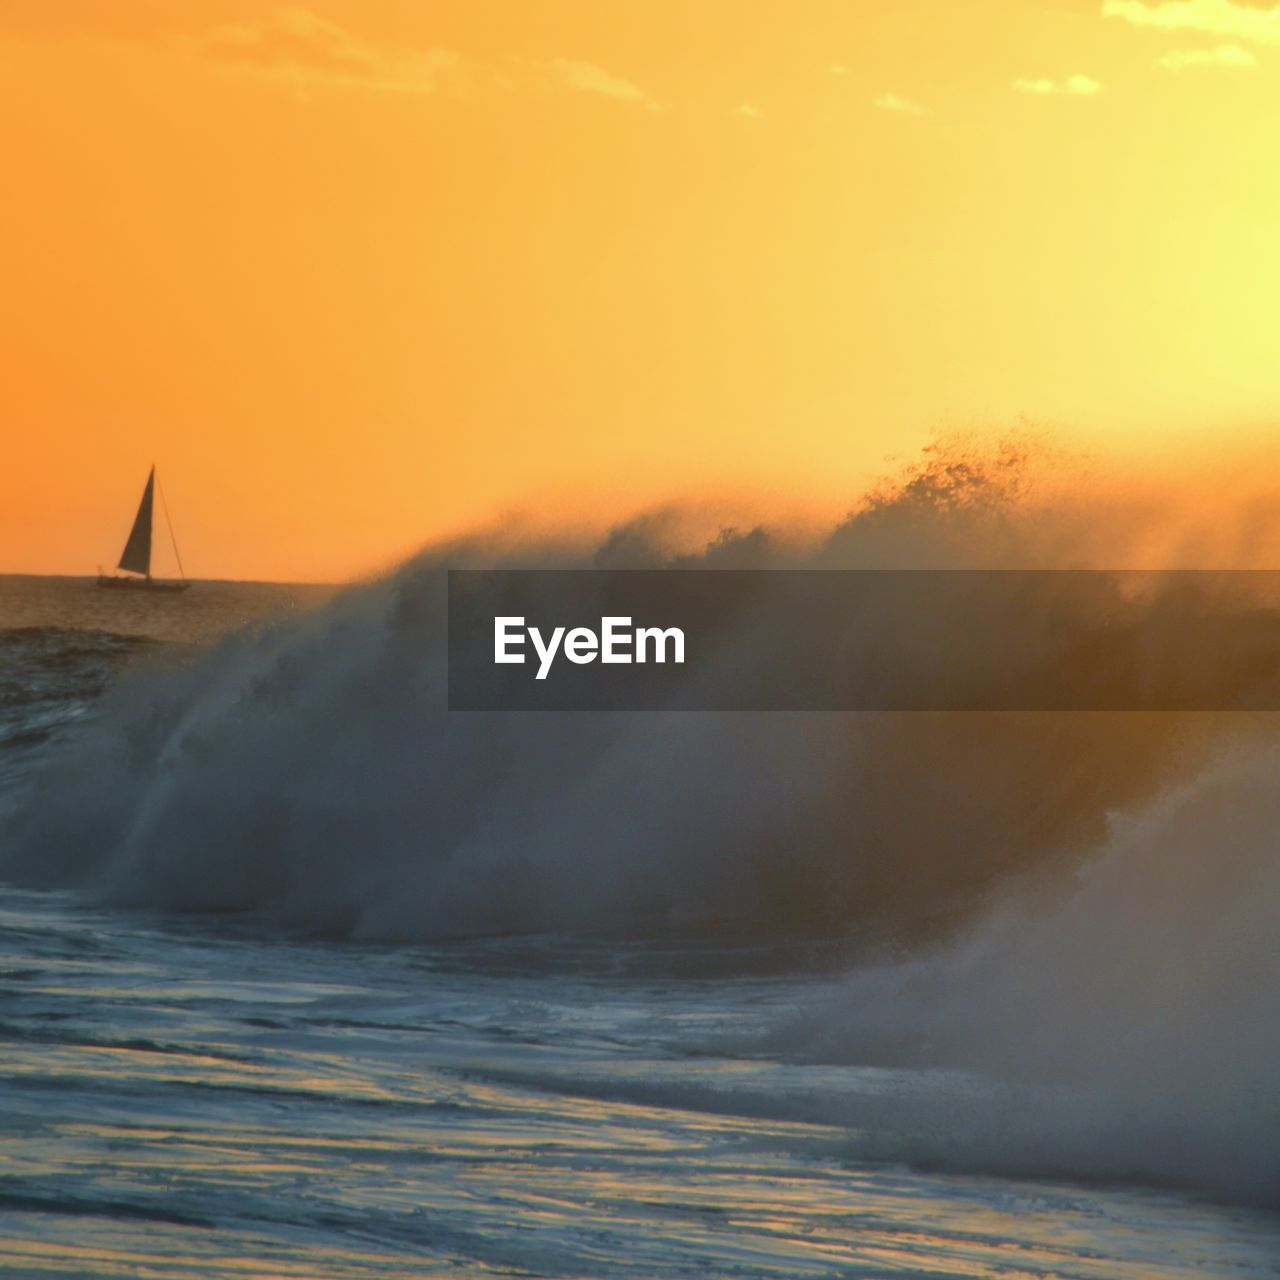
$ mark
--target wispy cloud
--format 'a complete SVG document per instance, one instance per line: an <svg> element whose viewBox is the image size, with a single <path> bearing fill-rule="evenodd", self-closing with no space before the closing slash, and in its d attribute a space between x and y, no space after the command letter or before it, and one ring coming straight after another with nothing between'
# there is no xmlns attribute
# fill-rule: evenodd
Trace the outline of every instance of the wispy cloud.
<svg viewBox="0 0 1280 1280"><path fill-rule="evenodd" d="M894 113L914 115L922 115L926 113L926 108L917 102L893 93L885 93L873 99L872 105L879 110Z"/></svg>
<svg viewBox="0 0 1280 1280"><path fill-rule="evenodd" d="M409 52L383 49L363 43L339 25L301 8L278 8L259 22L216 26L195 39L196 46L210 64L220 68L285 82L299 90L315 87L369 90L388 93L434 93L444 88L469 89L472 79L495 79L493 69L467 59L454 50L439 48Z"/></svg>
<svg viewBox="0 0 1280 1280"><path fill-rule="evenodd" d="M743 102L734 108L733 114L746 119L755 120L763 119L765 114L762 109L753 103Z"/></svg>
<svg viewBox="0 0 1280 1280"><path fill-rule="evenodd" d="M832 63L829 67L830 74L837 76L845 76L849 74L849 70L847 66L841 63Z"/></svg>
<svg viewBox="0 0 1280 1280"><path fill-rule="evenodd" d="M533 63L529 65L546 71L552 79L567 89L616 99L655 111L660 110L659 104L634 83L617 76L592 63L558 58L545 63Z"/></svg>
<svg viewBox="0 0 1280 1280"><path fill-rule="evenodd" d="M1238 45L1220 45L1215 48L1203 49L1173 50L1157 59L1157 65L1168 70L1177 71L1192 68L1251 68L1257 66L1257 58L1252 52Z"/></svg>
<svg viewBox="0 0 1280 1280"><path fill-rule="evenodd" d="M1026 94L1042 96L1060 95L1073 96L1095 96L1104 90L1102 84L1086 75L1076 74L1059 81L1046 78L1020 78L1014 81L1012 87L1015 91Z"/></svg>
<svg viewBox="0 0 1280 1280"><path fill-rule="evenodd" d="M1160 0L1154 4L1140 0L1103 0L1102 9L1103 16L1119 18L1135 26L1167 31L1195 31L1261 43L1280 44L1280 4L1267 7L1238 3L1234 0Z"/></svg>
<svg viewBox="0 0 1280 1280"><path fill-rule="evenodd" d="M483 60L441 46L425 49L395 48L363 41L343 27L304 8L282 6L256 22L215 26L193 42L203 57L215 67L289 85L301 93L311 89L341 89L393 94L430 94L440 92L508 91L541 87L600 96L657 111L659 105L638 86L594 64L563 58L541 61Z"/></svg>

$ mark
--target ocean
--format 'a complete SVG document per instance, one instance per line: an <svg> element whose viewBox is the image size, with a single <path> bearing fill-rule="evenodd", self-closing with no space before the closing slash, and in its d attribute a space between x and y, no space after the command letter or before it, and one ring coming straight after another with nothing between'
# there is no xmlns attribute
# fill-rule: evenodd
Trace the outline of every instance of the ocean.
<svg viewBox="0 0 1280 1280"><path fill-rule="evenodd" d="M1280 914L1280 746L1268 722L1114 716L454 715L443 709L442 557L426 556L386 579L345 590L204 582L178 598L96 591L86 579L0 578L0 1267L3 1276L290 1277L1255 1277L1280 1275Z"/></svg>

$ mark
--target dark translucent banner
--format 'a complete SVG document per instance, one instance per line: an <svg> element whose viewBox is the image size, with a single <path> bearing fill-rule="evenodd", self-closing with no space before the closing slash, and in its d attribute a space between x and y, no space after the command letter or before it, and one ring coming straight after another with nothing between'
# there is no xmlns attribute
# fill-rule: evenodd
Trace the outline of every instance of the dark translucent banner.
<svg viewBox="0 0 1280 1280"><path fill-rule="evenodd" d="M1143 572L980 570L684 571L465 570L449 572L449 706L455 710L1102 711L1280 710L1280 571L1185 571Z"/></svg>

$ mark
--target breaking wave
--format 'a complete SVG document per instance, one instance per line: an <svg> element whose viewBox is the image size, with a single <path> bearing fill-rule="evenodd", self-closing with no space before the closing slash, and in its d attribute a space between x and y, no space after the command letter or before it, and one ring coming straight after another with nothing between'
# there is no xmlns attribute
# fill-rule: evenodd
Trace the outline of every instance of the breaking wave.
<svg viewBox="0 0 1280 1280"><path fill-rule="evenodd" d="M136 673L108 694L94 722L47 765L6 836L1 870L18 883L80 888L111 902L254 915L282 926L358 938L396 940L564 930L630 934L735 929L762 938L845 936L861 950L844 996L786 1028L786 1052L848 1062L962 1068L1045 1092L1042 1104L1006 1109L1000 1088L973 1096L959 1115L915 1107L889 1153L970 1166L1186 1179L1230 1194L1276 1197L1280 1117L1273 1069L1280 1046L1275 922L1280 918L1280 737L1267 716L1137 714L448 714L445 710L445 568L463 565L637 567L1075 567L1148 553L1151 530L1141 517L1035 489L1016 450L985 457L937 452L818 538L754 527L697 533L697 514L676 508L627 523L600 539L479 537L428 551L386 579L355 588L314 613L228 640L177 670Z"/></svg>
<svg viewBox="0 0 1280 1280"><path fill-rule="evenodd" d="M806 544L763 527L717 530L698 541L695 512L673 509L633 521L594 541L479 538L428 551L386 579L353 589L324 608L261 632L236 635L181 669L132 676L108 696L95 723L51 763L7 840L1 868L22 883L82 886L110 900L191 910L256 912L291 927L363 938L419 939L527 931L641 932L732 927L759 933L831 933L912 940L967 915L1010 875L1070 864L1105 838L1108 811L1138 803L1225 731L1212 718L1168 715L452 714L446 711L445 568L458 565L738 567L1078 563L1082 538L1098 524L1031 496L1025 456L1007 449L992 456L941 452L867 498L850 518ZM785 619L758 618L743 643L764 644Z"/></svg>

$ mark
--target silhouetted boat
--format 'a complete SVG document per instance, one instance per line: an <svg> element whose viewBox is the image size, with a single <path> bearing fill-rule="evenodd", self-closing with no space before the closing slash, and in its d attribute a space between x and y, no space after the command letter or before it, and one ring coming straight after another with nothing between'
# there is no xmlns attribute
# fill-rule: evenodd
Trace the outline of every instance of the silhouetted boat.
<svg viewBox="0 0 1280 1280"><path fill-rule="evenodd" d="M165 517L179 570L183 575L182 581L159 581L151 577L154 492L156 487L156 472L153 464L133 524L117 566L129 576L99 574L97 585L102 588L131 589L171 592L185 591L191 585L186 580L168 512L165 505Z"/></svg>

